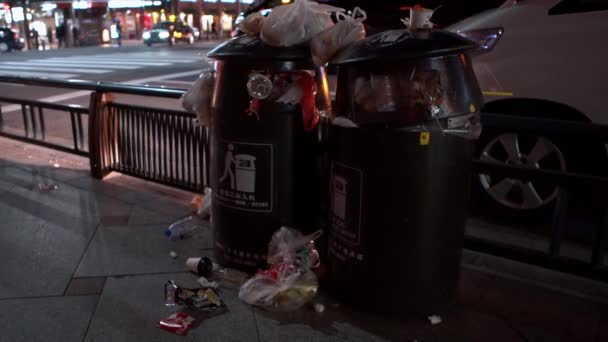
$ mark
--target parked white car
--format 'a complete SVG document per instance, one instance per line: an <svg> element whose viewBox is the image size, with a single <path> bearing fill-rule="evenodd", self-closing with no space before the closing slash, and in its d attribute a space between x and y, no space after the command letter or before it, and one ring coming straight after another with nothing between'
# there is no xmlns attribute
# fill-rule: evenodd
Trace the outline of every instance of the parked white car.
<svg viewBox="0 0 608 342"><path fill-rule="evenodd" d="M608 0L509 0L499 8L487 11L466 19L447 28L479 43L481 48L474 55L474 67L486 102L484 112L531 116L608 124L607 96L604 90L608 81ZM528 136L512 132L487 130L479 141L478 152L483 160L548 169L598 173L603 172L606 165L606 145L592 146L563 141L555 138ZM493 205L510 211L529 214L549 208L559 193L557 188L550 184L543 184L479 175L480 191L493 199Z"/></svg>

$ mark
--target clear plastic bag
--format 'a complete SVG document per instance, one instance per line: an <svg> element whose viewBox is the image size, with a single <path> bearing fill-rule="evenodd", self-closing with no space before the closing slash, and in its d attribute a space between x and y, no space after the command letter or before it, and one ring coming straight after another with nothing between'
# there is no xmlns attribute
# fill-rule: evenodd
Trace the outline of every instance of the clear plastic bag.
<svg viewBox="0 0 608 342"><path fill-rule="evenodd" d="M319 265L319 255L314 246L314 240L321 235L321 230L304 237L300 232L283 227L273 235L269 247L267 262L272 266L268 269L259 272L243 284L239 291L239 298L247 303L276 311L291 311L297 309L312 299L316 294L318 287L316 275L310 270Z"/></svg>
<svg viewBox="0 0 608 342"><path fill-rule="evenodd" d="M186 111L197 114L198 124L204 126L209 127L211 122L211 101L215 80L215 71L211 69L203 72L188 91L180 98L182 106Z"/></svg>
<svg viewBox="0 0 608 342"><path fill-rule="evenodd" d="M239 29L245 33L252 35L256 35L260 33L264 22L265 18L261 13L257 12L248 15L239 25Z"/></svg>
<svg viewBox="0 0 608 342"><path fill-rule="evenodd" d="M334 25L329 13L334 13L343 12L344 9L322 4L307 0L296 0L291 4L274 7L272 12L263 21L261 32L261 40L270 45L286 47L300 44L308 41L321 32Z"/></svg>
<svg viewBox="0 0 608 342"><path fill-rule="evenodd" d="M211 212L212 196L212 192L211 188L206 187L204 190L204 198L200 205L197 209L197 215L202 218L207 219L205 218L210 218Z"/></svg>
<svg viewBox="0 0 608 342"><path fill-rule="evenodd" d="M259 306L272 311L292 311L301 307L312 299L316 294L318 287L318 283L316 275L311 271L302 273L288 264L279 264L268 270L257 274L242 285L239 291L239 298L249 304ZM277 279L268 273L278 274Z"/></svg>
<svg viewBox="0 0 608 342"><path fill-rule="evenodd" d="M366 13L357 6L351 16L343 13L337 13L338 23L315 36L310 43L313 60L317 66L322 66L329 62L334 55L340 50L352 43L356 41L364 39L366 34L365 28L362 22L366 19Z"/></svg>

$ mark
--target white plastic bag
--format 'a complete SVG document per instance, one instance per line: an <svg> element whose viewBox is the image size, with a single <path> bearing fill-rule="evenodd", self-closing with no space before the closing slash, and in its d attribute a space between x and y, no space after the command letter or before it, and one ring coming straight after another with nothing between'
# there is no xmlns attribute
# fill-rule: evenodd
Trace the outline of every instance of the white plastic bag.
<svg viewBox="0 0 608 342"><path fill-rule="evenodd" d="M271 13L263 21L260 39L266 43L273 46L280 46L284 47L296 45L306 42L319 33L332 26L333 22L330 16L330 13L344 12L344 9L322 4L307 0L295 0L292 4L279 6L275 7Z"/></svg>
<svg viewBox="0 0 608 342"><path fill-rule="evenodd" d="M210 218L211 212L212 196L212 192L211 188L207 187L204 190L204 198L200 205L197 209L197 215L204 219L209 218Z"/></svg>
<svg viewBox="0 0 608 342"><path fill-rule="evenodd" d="M245 33L252 35L256 35L260 33L262 28L265 18L259 11L254 13L250 14L246 17L243 20L239 25L239 29Z"/></svg>
<svg viewBox="0 0 608 342"><path fill-rule="evenodd" d="M318 287L318 281L316 275L311 271L304 273L287 271L276 279L266 274L262 273L257 274L242 285L239 291L239 298L248 304L259 306L272 311L291 311L296 310L311 300L316 294Z"/></svg>
<svg viewBox="0 0 608 342"><path fill-rule="evenodd" d="M215 71L211 69L203 72L188 91L180 98L182 106L186 111L197 114L198 124L204 126L209 127L211 122L211 99L213 91L215 79Z"/></svg>
<svg viewBox="0 0 608 342"><path fill-rule="evenodd" d="M318 287L317 277L310 269L319 266L319 255L314 245L313 240L319 237L322 232L318 231L305 237L298 231L283 227L274 233L269 244L267 261L271 268L259 272L243 284L239 291L239 298L249 304L276 311L291 311L297 309L312 299L316 294Z"/></svg>
<svg viewBox="0 0 608 342"><path fill-rule="evenodd" d="M353 10L352 17L343 13L337 13L338 23L315 36L311 41L311 52L314 63L318 66L323 66L333 57L335 53L352 43L356 41L364 39L366 34L365 28L362 22L366 19L366 13L358 7Z"/></svg>

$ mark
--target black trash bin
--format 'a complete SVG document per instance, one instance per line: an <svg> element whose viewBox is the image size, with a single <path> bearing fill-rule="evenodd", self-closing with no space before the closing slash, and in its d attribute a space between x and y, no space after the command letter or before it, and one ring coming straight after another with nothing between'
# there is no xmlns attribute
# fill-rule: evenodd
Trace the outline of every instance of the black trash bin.
<svg viewBox="0 0 608 342"><path fill-rule="evenodd" d="M452 301L457 286L469 194L473 140L480 134L479 113L482 98L467 51L475 47L471 42L448 32L395 30L377 34L351 46L333 59L338 68L338 84L335 113L336 117L330 130L329 146L330 152L329 207L328 275L327 284L334 294L349 304L365 309L384 313L431 314L439 311Z"/></svg>
<svg viewBox="0 0 608 342"><path fill-rule="evenodd" d="M241 36L222 44L209 53L208 57L215 59L216 80L212 102L211 156L211 183L213 198L211 211L215 256L220 264L244 270L254 270L265 265L268 244L273 233L282 226L288 226L307 233L318 229L319 210L318 201L320 188L317 165L319 124L330 112L328 89L323 68L315 68L308 47L279 48L268 46L256 37Z"/></svg>

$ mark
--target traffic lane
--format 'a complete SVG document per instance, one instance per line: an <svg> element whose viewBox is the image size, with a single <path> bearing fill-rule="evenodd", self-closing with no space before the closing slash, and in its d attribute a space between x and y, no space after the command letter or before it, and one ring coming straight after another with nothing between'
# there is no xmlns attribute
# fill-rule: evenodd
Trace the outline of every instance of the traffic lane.
<svg viewBox="0 0 608 342"><path fill-rule="evenodd" d="M59 57L90 56L99 54L120 53L153 52L167 55L171 52L181 52L190 53L194 56L204 57L205 52L211 48L201 43L196 43L193 45L177 45L172 47L166 46L158 46L148 47L144 45L140 45L116 47L106 46L85 47L61 49L38 51L31 50L23 51L14 51L10 53L6 53L0 54L0 62L5 61L22 61L26 59L34 59Z"/></svg>
<svg viewBox="0 0 608 342"><path fill-rule="evenodd" d="M154 87L162 87L187 89L202 70L201 66L196 63L192 63L187 65L169 68L142 69L139 73L130 72L98 80L108 82L142 85L148 85ZM45 87L27 86L4 84L0 84L0 96L61 104L87 106L89 105L90 91ZM20 105L1 103L3 113L20 110ZM176 76L179 84L171 82ZM148 101L147 104L154 104L154 101ZM187 79L190 81L182 81Z"/></svg>

